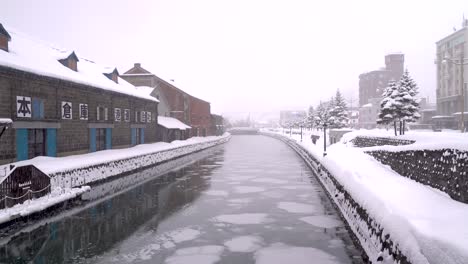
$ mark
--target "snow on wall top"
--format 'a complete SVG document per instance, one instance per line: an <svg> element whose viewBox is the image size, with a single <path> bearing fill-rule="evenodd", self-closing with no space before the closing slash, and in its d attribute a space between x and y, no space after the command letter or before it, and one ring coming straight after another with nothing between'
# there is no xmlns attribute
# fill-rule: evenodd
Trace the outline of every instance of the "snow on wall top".
<svg viewBox="0 0 468 264"><path fill-rule="evenodd" d="M417 150L435 150L448 148L468 151L468 133L460 133L457 131L432 132L434 131L409 131L404 135L394 136L394 133L392 129L388 130L382 129L375 129L373 130L358 130L345 134L342 138L340 142L345 144L358 136L377 137L381 137L416 141L416 143L402 146L378 146L365 148L366 151L379 150L394 151Z"/></svg>
<svg viewBox="0 0 468 264"><path fill-rule="evenodd" d="M191 127L183 123L177 119L169 117L159 116L158 117L158 124L166 128L171 129L178 129L183 130L190 129Z"/></svg>
<svg viewBox="0 0 468 264"><path fill-rule="evenodd" d="M62 65L58 60L65 58L73 52L55 48L41 41L35 40L22 33L13 30L6 27L11 37L9 44L9 53L0 49L0 66L12 68L44 76L55 78L91 86L109 91L116 92L157 102L158 100L148 94L138 90L132 85L121 78L118 78L118 83L116 83L106 77L103 73L106 73L108 67L101 66L90 60L79 57L78 66L78 71L76 72Z"/></svg>
<svg viewBox="0 0 468 264"><path fill-rule="evenodd" d="M11 124L12 122L12 120L8 118L0 118L0 123L1 125L6 124Z"/></svg>

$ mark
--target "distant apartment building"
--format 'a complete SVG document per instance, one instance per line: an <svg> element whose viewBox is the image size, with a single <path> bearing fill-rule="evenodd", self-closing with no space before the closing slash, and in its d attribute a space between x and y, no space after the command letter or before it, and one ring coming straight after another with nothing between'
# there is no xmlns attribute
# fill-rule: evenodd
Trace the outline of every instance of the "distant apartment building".
<svg viewBox="0 0 468 264"><path fill-rule="evenodd" d="M360 107L359 112L359 127L372 128L376 127L376 121L378 112L375 113L379 106L382 94L390 81L398 81L404 73L404 54L398 53L393 53L385 56L385 67L380 69L361 74L359 77L359 103Z"/></svg>
<svg viewBox="0 0 468 264"><path fill-rule="evenodd" d="M385 67L378 70L375 70L370 72L364 73L359 76L359 102L360 106L364 105L369 103L369 99L374 98L380 98L384 90L387 86L390 81L393 80L398 81L401 77L403 73L404 69L404 54L398 54L389 54L385 56Z"/></svg>
<svg viewBox="0 0 468 264"><path fill-rule="evenodd" d="M300 122L306 119L307 115L306 111L280 111L280 125L283 127L285 127L295 123Z"/></svg>
<svg viewBox="0 0 468 264"><path fill-rule="evenodd" d="M468 32L468 20L465 19L462 24L462 28L436 42L436 57L437 71L436 76L437 84L436 88L437 106L437 116L434 116L433 121L445 127L449 127L456 128L460 123L460 115L462 108L465 113L468 108L468 99L463 106L462 91L462 85L466 99L468 76L468 65L464 67L451 62L453 59L457 64L464 60L465 63L468 62ZM467 124L468 116L465 114L465 124Z"/></svg>

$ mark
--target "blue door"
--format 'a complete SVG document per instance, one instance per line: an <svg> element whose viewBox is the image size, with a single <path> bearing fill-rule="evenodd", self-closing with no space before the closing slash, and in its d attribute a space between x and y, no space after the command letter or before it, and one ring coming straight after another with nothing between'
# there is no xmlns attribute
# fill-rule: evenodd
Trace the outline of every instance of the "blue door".
<svg viewBox="0 0 468 264"><path fill-rule="evenodd" d="M46 155L52 157L56 157L56 132L57 130L53 128L48 128L46 134Z"/></svg>
<svg viewBox="0 0 468 264"><path fill-rule="evenodd" d="M144 128L141 128L140 131L140 142L138 143L143 144L144 144Z"/></svg>
<svg viewBox="0 0 468 264"><path fill-rule="evenodd" d="M90 128L89 139L89 151L92 152L96 152L96 128Z"/></svg>
<svg viewBox="0 0 468 264"><path fill-rule="evenodd" d="M135 128L131 128L131 145L133 146L137 144L136 140L137 136L136 133L137 135L137 129Z"/></svg>
<svg viewBox="0 0 468 264"><path fill-rule="evenodd" d="M110 128L106 128L106 149L112 149L112 129Z"/></svg>
<svg viewBox="0 0 468 264"><path fill-rule="evenodd" d="M28 130L26 129L17 129L16 132L16 146L17 160L19 161L28 159Z"/></svg>

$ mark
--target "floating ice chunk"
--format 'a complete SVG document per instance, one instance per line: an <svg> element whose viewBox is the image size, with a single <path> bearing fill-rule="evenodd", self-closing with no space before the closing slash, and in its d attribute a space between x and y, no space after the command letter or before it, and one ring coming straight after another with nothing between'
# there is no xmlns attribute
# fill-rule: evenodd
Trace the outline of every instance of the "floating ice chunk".
<svg viewBox="0 0 468 264"><path fill-rule="evenodd" d="M330 216L322 215L319 216L312 216L304 217L300 218L300 220L317 227L324 228L332 228L344 225L339 221Z"/></svg>
<svg viewBox="0 0 468 264"><path fill-rule="evenodd" d="M228 196L229 193L227 191L219 190L208 190L210 191L206 191L205 194L215 196Z"/></svg>
<svg viewBox="0 0 468 264"><path fill-rule="evenodd" d="M249 193L261 192L265 191L265 189L261 187L249 186L235 186L234 188L237 193L242 193L240 194Z"/></svg>
<svg viewBox="0 0 468 264"><path fill-rule="evenodd" d="M254 182L264 183L281 184L287 184L288 182L289 181L279 179L271 178L257 178L252 180Z"/></svg>
<svg viewBox="0 0 468 264"><path fill-rule="evenodd" d="M177 250L172 256L169 257L164 261L168 264L185 264L189 263L206 264L212 264L218 262L223 251L224 251L224 247L215 245L207 245L209 246L193 247L185 248Z"/></svg>
<svg viewBox="0 0 468 264"><path fill-rule="evenodd" d="M261 249L255 253L256 264L282 264L286 263L303 264L317 263L324 264L336 264L340 263L335 257L325 252L315 248L301 247L294 247L288 246L281 244L273 244L272 246L265 248Z"/></svg>
<svg viewBox="0 0 468 264"><path fill-rule="evenodd" d="M247 213L243 214L236 214L220 215L218 216L213 218L214 221L222 222L226 223L242 225L251 224L259 224L267 222L267 214L259 213Z"/></svg>
<svg viewBox="0 0 468 264"><path fill-rule="evenodd" d="M237 199L230 199L227 201L228 203L239 204L247 204L251 202L251 199L249 198L239 198Z"/></svg>
<svg viewBox="0 0 468 264"><path fill-rule="evenodd" d="M173 242L178 243L195 239L200 236L201 232L198 230L193 229L189 228L185 228L183 229L179 229L172 232L168 233L168 236Z"/></svg>
<svg viewBox="0 0 468 264"><path fill-rule="evenodd" d="M316 211L316 210L315 206L308 204L292 202L279 202L277 206L279 208L291 213L312 213Z"/></svg>
<svg viewBox="0 0 468 264"><path fill-rule="evenodd" d="M224 244L230 251L235 252L251 252L255 251L260 248L263 241L261 237L253 236L239 236L225 242Z"/></svg>
<svg viewBox="0 0 468 264"><path fill-rule="evenodd" d="M312 186L308 185L290 185L288 186L281 186L280 188L284 189L293 190L312 190L313 188Z"/></svg>

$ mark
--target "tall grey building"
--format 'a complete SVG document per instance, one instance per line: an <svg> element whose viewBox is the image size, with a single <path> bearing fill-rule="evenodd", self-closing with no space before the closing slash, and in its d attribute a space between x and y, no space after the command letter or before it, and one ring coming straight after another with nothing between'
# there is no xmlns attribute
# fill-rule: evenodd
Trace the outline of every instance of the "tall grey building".
<svg viewBox="0 0 468 264"><path fill-rule="evenodd" d="M380 98L384 90L387 86L389 81L393 80L398 81L401 77L403 73L404 69L404 54L396 53L385 55L385 67L380 69L361 74L359 77L359 102L360 106L370 103L369 99L374 98Z"/></svg>
<svg viewBox="0 0 468 264"><path fill-rule="evenodd" d="M460 119L460 113L463 107L465 113L468 109L468 100L465 100L465 104L462 108L463 103L462 92L462 82L464 87L465 99L467 95L468 66L457 65L451 61L458 63L462 61L468 62L468 33L468 20L464 19L461 29L458 30L436 42L437 86L436 85L437 108L437 116L435 121L445 119L446 126L451 122L453 127L456 127ZM464 116L465 124L468 119L467 115Z"/></svg>
<svg viewBox="0 0 468 264"><path fill-rule="evenodd" d="M371 129L377 126L376 121L380 105L382 94L390 81L398 81L404 73L404 54L398 53L393 53L385 56L385 67L370 72L364 73L359 76L359 106L360 104L359 113L359 127Z"/></svg>

